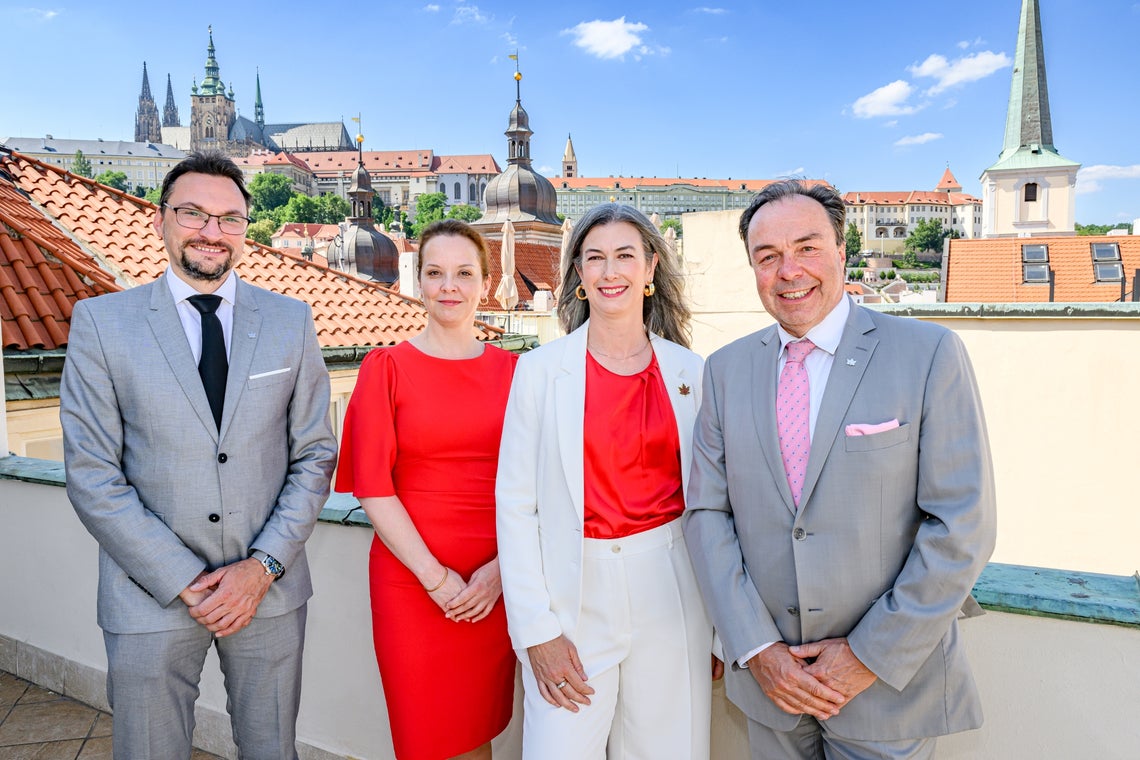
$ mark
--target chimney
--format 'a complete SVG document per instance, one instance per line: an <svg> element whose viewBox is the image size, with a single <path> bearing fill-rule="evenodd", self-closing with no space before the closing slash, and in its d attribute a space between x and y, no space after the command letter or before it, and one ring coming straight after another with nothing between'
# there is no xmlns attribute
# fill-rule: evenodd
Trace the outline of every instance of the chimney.
<svg viewBox="0 0 1140 760"><path fill-rule="evenodd" d="M400 254L399 261L399 292L403 295L413 298L420 298L419 284L416 275L416 262L417 252L405 252Z"/></svg>

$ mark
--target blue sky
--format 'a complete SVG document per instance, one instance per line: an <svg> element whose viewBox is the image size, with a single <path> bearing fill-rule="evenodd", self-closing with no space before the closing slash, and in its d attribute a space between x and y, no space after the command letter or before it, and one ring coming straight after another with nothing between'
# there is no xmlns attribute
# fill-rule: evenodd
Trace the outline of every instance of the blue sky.
<svg viewBox="0 0 1140 760"><path fill-rule="evenodd" d="M505 166L507 118L515 96L511 52L520 51L523 103L531 118L533 163L548 176L557 175L567 135L572 133L582 176L673 176L762 179L793 175L827 179L842 191L931 189L948 163L967 193L982 194L978 176L1000 153L1020 8L1020 0L962 0L930 6L894 0L873 3L769 0L698 3L644 2L507 3L481 0L359 3L355 16L315 3L148 3L0 2L6 49L0 136L131 139L144 59L161 109L169 72L184 124L188 122L191 79L202 80L208 25L212 24L222 79L234 88L240 112L252 118L255 70L260 67L267 122L346 120L361 113L366 150L433 149L438 153L491 153ZM1137 95L1135 50L1140 38L1140 3L1133 0L1040 0L1055 142L1063 155L1082 164L1076 218L1081 223L1109 223L1140 218L1140 99Z"/></svg>

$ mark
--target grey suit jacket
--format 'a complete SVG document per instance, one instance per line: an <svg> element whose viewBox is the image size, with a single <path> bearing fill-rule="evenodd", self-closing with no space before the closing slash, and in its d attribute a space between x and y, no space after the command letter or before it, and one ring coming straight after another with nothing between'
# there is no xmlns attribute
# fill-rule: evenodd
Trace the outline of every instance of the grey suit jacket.
<svg viewBox="0 0 1140 760"><path fill-rule="evenodd" d="M177 595L200 573L245 558L251 548L261 549L284 563L287 572L273 583L256 614L265 618L298 608L313 593L304 547L326 498L337 449L328 418L329 382L307 304L237 281L228 377L221 431L215 423L168 285L162 278L153 283L76 304L61 387L61 408L68 495L81 520L100 544L98 624L112 633L154 632L196 625Z"/></svg>
<svg viewBox="0 0 1140 760"><path fill-rule="evenodd" d="M827 723L837 735L864 740L891 740L935 736L979 726L982 719L978 696L958 638L956 617L993 549L996 530L992 466L985 424L972 368L961 341L950 331L929 323L892 317L852 305L818 414L799 511L793 505L779 450L774 410L780 343L775 325L714 352L706 364L703 402L696 426L685 529L697 576L732 669L727 674L727 694L750 718L778 730L790 730L799 718L780 711L736 660L766 642L800 643L847 636L854 653L879 679ZM899 421L897 429L860 437L845 435L846 424Z"/></svg>

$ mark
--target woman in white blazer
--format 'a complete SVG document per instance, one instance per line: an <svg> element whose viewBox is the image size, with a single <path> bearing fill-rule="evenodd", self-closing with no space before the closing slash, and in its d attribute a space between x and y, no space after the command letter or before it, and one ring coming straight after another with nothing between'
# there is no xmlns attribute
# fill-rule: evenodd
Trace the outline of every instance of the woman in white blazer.
<svg viewBox="0 0 1140 760"><path fill-rule="evenodd" d="M712 628L698 592L680 526L691 454L691 435L700 400L702 359L689 350L689 312L682 299L682 281L675 255L648 218L631 207L607 203L586 213L574 229L563 265L558 312L567 335L520 358L506 410L496 487L499 558L509 633L522 665L524 688L523 759L707 758L709 754Z"/></svg>

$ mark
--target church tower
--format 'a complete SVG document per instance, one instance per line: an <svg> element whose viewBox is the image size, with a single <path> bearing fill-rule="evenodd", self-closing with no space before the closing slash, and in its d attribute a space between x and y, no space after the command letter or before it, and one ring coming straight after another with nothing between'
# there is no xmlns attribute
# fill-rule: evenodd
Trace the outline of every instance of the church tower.
<svg viewBox="0 0 1140 760"><path fill-rule="evenodd" d="M571 137L568 133L567 143L562 160L562 177L569 178L578 176L578 165Z"/></svg>
<svg viewBox="0 0 1140 760"><path fill-rule="evenodd" d="M1079 164L1061 156L1054 144L1049 106L1043 43L1038 0L1022 0L1021 14L1003 147L996 163L984 171L981 177L983 189L983 237L1075 234L1075 185Z"/></svg>
<svg viewBox="0 0 1140 760"><path fill-rule="evenodd" d="M211 25L208 29L209 39L205 69L205 76L201 85L196 85L192 88L191 107L190 140L192 150L213 149L226 150L230 131L236 119L236 110L232 90L228 94L219 75L219 66L216 58Z"/></svg>
<svg viewBox="0 0 1140 760"><path fill-rule="evenodd" d="M255 118L254 119L255 123L263 130L265 126L264 110L261 91L259 69L257 69L256 76Z"/></svg>
<svg viewBox="0 0 1140 760"><path fill-rule="evenodd" d="M180 118L174 97L170 75L168 73L168 79L165 106L164 104L162 127L181 127Z"/></svg>
<svg viewBox="0 0 1140 760"><path fill-rule="evenodd" d="M144 61L142 84L138 108L136 112L135 142L142 142L161 143L161 125L157 108L151 93L146 65Z"/></svg>

